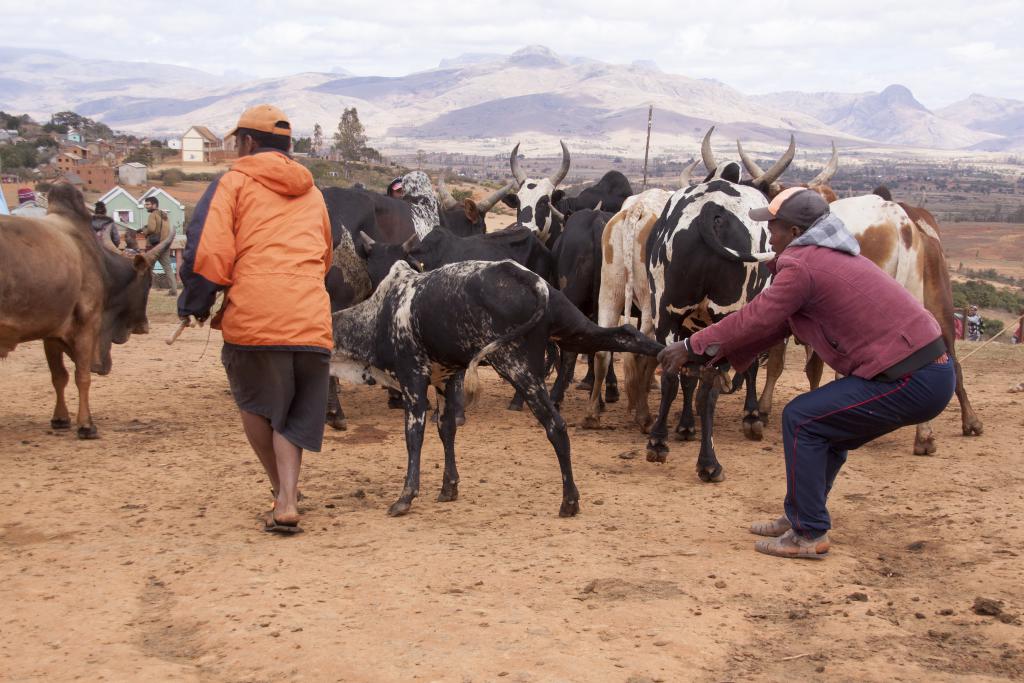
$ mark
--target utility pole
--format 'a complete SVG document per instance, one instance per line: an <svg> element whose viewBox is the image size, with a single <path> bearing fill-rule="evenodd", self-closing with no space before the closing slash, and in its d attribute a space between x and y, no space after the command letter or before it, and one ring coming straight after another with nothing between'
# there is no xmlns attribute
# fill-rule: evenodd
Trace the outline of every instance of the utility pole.
<svg viewBox="0 0 1024 683"><path fill-rule="evenodd" d="M646 190L647 179L648 177L648 168L649 148L653 117L653 105L649 105L649 110L644 162L642 191Z"/></svg>

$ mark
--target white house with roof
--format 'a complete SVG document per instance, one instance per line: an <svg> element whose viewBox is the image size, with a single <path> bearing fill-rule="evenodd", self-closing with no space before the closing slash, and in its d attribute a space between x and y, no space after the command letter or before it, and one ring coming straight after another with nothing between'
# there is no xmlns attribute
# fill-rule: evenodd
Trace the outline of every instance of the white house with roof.
<svg viewBox="0 0 1024 683"><path fill-rule="evenodd" d="M139 162L128 162L118 166L118 179L120 184L124 185L137 186L144 185L148 179L148 169L146 165Z"/></svg>
<svg viewBox="0 0 1024 683"><path fill-rule="evenodd" d="M223 141L214 134L205 126L192 126L186 131L181 140L182 162L207 163L211 161L211 155L214 151L223 150Z"/></svg>

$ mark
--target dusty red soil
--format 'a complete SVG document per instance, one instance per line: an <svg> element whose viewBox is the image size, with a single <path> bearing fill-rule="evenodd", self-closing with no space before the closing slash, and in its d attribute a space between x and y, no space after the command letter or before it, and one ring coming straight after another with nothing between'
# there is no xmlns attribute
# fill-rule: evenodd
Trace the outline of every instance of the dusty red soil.
<svg viewBox="0 0 1024 683"><path fill-rule="evenodd" d="M101 439L87 443L49 429L51 391L40 343L25 344L0 365L0 445L7 475L0 479L0 576L6 596L0 615L0 677L7 680L455 681L904 680L1020 679L1024 674L1022 562L1024 499L1024 396L1006 390L1024 378L1024 349L994 344L972 358L966 369L970 390L987 429L981 438L961 438L955 404L935 422L940 451L933 457L911 456L912 430L902 430L853 453L832 495L833 551L823 562L786 561L757 555L746 525L778 514L785 485L777 422L771 422L762 443L742 439L739 396L722 397L715 443L728 477L721 485L700 484L693 471L697 444L674 444L666 465L645 462L642 436L627 425L622 404L610 406L604 431L582 431L583 394L573 391L565 406L583 512L573 520L556 517L561 491L554 453L530 415L505 411L511 391L488 374L485 395L458 436L461 499L436 503L443 455L435 432L426 437L422 494L407 517L391 519L384 512L400 491L405 464L401 413L387 410L381 389L345 389L350 431L328 433L324 453L308 455L302 477L304 534L289 539L263 533L257 518L269 505L268 486L242 434L219 361L219 339L191 329L173 348L163 342L173 323L154 319L153 333L116 349L113 375L94 379L94 406ZM805 387L795 355L780 384L778 407ZM1005 621L971 611L977 596L1001 601Z"/></svg>

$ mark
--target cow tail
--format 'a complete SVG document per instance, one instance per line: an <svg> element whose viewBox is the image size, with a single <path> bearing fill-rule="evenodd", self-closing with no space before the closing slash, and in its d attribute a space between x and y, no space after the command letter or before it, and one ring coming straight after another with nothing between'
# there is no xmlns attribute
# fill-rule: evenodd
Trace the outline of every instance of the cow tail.
<svg viewBox="0 0 1024 683"><path fill-rule="evenodd" d="M512 264L513 270L520 281L532 289L537 299L537 304L531 316L527 321L505 334L485 345L471 360L467 367L464 380L464 387L465 408L468 409L474 405L479 395L478 365L491 353L510 341L523 336L539 323L546 313L549 299L549 290L548 285L543 279L522 267Z"/></svg>
<svg viewBox="0 0 1024 683"><path fill-rule="evenodd" d="M712 223L707 220L696 221L699 234L707 246L718 255L728 260L746 263L753 263L771 261L777 256L774 252L764 252L756 253L746 252L742 253L725 246L715 232Z"/></svg>

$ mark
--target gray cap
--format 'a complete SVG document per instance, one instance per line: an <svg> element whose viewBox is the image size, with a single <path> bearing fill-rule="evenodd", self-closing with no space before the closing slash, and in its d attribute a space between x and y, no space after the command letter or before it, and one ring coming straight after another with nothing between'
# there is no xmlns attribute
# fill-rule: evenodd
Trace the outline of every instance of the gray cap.
<svg viewBox="0 0 1024 683"><path fill-rule="evenodd" d="M749 210L750 219L761 221L782 220L802 228L807 228L829 211L828 203L816 191L801 187L793 187L785 190L777 195L768 206Z"/></svg>

